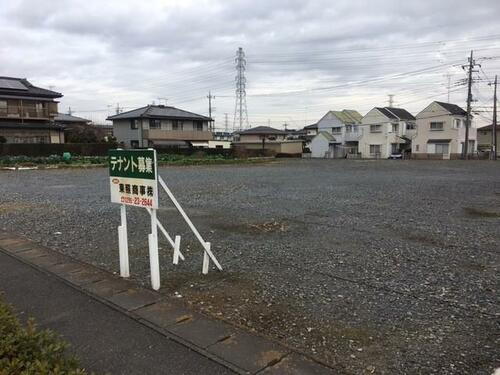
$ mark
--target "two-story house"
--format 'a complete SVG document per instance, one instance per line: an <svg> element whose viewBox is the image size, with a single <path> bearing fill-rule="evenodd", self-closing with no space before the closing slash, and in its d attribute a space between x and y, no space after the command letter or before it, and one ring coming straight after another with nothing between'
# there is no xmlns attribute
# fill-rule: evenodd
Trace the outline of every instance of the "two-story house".
<svg viewBox="0 0 500 375"><path fill-rule="evenodd" d="M208 117L183 110L171 106L159 105L147 105L147 106L118 114L106 118L113 122L113 134L119 144L127 148L162 146L191 147L193 142L197 143L204 142L208 146L208 141L213 139L212 133L209 129L209 124L212 119Z"/></svg>
<svg viewBox="0 0 500 375"><path fill-rule="evenodd" d="M403 108L383 107L375 107L366 114L362 119L362 134L359 140L359 151L362 158L387 158L392 154L397 153L401 153L405 154L410 152L412 140L416 133L416 120L414 116Z"/></svg>
<svg viewBox="0 0 500 375"><path fill-rule="evenodd" d="M56 124L54 120L58 113L58 103L55 99L61 98L63 94L32 85L26 78L0 77L0 135L4 138L7 143L64 143L64 127Z"/></svg>
<svg viewBox="0 0 500 375"><path fill-rule="evenodd" d="M349 154L358 154L358 142L361 135L360 126L362 118L361 114L354 110L344 110L340 111L329 111L317 122L318 134L311 142L311 150L313 157L319 157L318 155L324 155L320 157L340 158L344 158ZM334 137L325 136L325 133L328 133ZM328 139L328 143L324 140Z"/></svg>
<svg viewBox="0 0 500 375"><path fill-rule="evenodd" d="M456 159L461 157L464 150L465 136L465 128L467 112L457 105L453 104L434 101L417 114L417 134L412 143L412 158ZM477 148L477 131L472 125L469 129L469 138L468 153L472 154L476 152Z"/></svg>

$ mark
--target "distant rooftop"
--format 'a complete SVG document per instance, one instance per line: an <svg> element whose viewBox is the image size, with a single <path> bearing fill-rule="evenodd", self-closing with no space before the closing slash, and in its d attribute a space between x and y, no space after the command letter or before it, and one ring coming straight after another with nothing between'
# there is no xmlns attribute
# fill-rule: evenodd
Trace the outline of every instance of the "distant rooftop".
<svg viewBox="0 0 500 375"><path fill-rule="evenodd" d="M355 110L345 110L345 109L341 111L331 111L335 116L345 124L357 124L361 123L362 115L358 112Z"/></svg>
<svg viewBox="0 0 500 375"><path fill-rule="evenodd" d="M35 86L29 82L26 78L18 78L12 77L0 76L0 95L4 97L31 97L50 98L52 99L64 96L60 93Z"/></svg>
<svg viewBox="0 0 500 375"><path fill-rule="evenodd" d="M70 115L68 114L58 113L56 117L53 119L57 122L66 123L76 122L74 123L83 123L81 122L89 123L92 121L90 120L75 116Z"/></svg>
<svg viewBox="0 0 500 375"><path fill-rule="evenodd" d="M238 132L240 133L238 134L255 135L283 135L287 134L286 132L281 130L266 126L259 126L253 128Z"/></svg>
<svg viewBox="0 0 500 375"><path fill-rule="evenodd" d="M139 118L156 118L196 120L211 121L211 118L176 108L171 106L159 105L149 105L136 109L111 116L106 119L109 120L130 119Z"/></svg>
<svg viewBox="0 0 500 375"><path fill-rule="evenodd" d="M408 120L416 120L416 118L410 113L406 110L402 108L386 107L376 107L376 109L382 113L387 117L391 119Z"/></svg>
<svg viewBox="0 0 500 375"><path fill-rule="evenodd" d="M317 129L318 127L317 123L313 124L311 124L304 127L304 129Z"/></svg>
<svg viewBox="0 0 500 375"><path fill-rule="evenodd" d="M477 130L484 130L482 131L488 130L492 130L493 128L493 124L489 124L491 125L487 125L477 128ZM497 124L496 128L497 132L500 131L500 124Z"/></svg>
<svg viewBox="0 0 500 375"><path fill-rule="evenodd" d="M455 104L448 103L435 101L435 102L446 110L451 114L453 115L457 115L466 116L467 114L467 112L463 109L457 105Z"/></svg>

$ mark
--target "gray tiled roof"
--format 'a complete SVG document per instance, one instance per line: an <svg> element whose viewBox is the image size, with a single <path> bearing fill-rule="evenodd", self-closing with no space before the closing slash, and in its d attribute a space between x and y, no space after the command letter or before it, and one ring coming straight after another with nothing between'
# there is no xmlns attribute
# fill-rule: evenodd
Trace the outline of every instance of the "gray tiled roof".
<svg viewBox="0 0 500 375"><path fill-rule="evenodd" d="M317 129L318 127L317 123L309 125L308 125L303 128L304 129Z"/></svg>
<svg viewBox="0 0 500 375"><path fill-rule="evenodd" d="M147 106L139 108L108 117L108 120L128 119L139 118L161 118L198 120L210 121L211 119L208 117L183 110L171 106L157 105L147 105Z"/></svg>
<svg viewBox="0 0 500 375"><path fill-rule="evenodd" d="M484 130L482 131L488 130L492 130L493 128L493 124L489 124L491 125L487 125L477 128L477 130ZM497 132L500 131L500 124L497 124L496 128Z"/></svg>
<svg viewBox="0 0 500 375"><path fill-rule="evenodd" d="M62 94L54 91L45 89L32 85L28 80L24 78L20 78L0 76L0 79L6 81L11 81L16 82L27 88L23 89L8 88L0 87L0 96L5 95L11 95L25 97L34 97L32 96L47 98L59 98L63 96Z"/></svg>
<svg viewBox="0 0 500 375"><path fill-rule="evenodd" d="M467 114L467 112L463 109L457 105L449 103L441 102L436 101L435 103L436 103L442 107L446 110L451 114L453 115L457 115L466 116Z"/></svg>
<svg viewBox="0 0 500 375"><path fill-rule="evenodd" d="M253 134L273 134L278 135L285 134L287 133L281 130L266 126L259 126L257 127L256 127L239 132L241 134L248 134L246 135Z"/></svg>
<svg viewBox="0 0 500 375"><path fill-rule="evenodd" d="M391 119L408 120L416 120L414 116L406 110L401 108L385 107L376 107L376 109L382 113L387 117Z"/></svg>
<svg viewBox="0 0 500 375"><path fill-rule="evenodd" d="M75 116L70 115L68 114L58 113L56 117L53 119L57 122L65 123L70 122L79 122L79 123L83 122L88 123L92 121L90 120Z"/></svg>

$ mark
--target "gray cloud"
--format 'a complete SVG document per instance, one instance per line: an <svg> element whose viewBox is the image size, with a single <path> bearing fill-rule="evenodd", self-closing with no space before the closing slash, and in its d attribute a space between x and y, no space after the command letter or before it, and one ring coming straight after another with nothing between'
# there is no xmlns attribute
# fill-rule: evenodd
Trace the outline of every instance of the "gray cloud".
<svg viewBox="0 0 500 375"><path fill-rule="evenodd" d="M479 0L472 5L462 0L406 2L395 1L263 1L135 1L52 1L49 10L33 0L9 1L0 11L0 31L4 37L0 42L0 74L27 77L39 85L54 85L66 95L60 104L63 109L69 106L97 119L105 116L107 111L98 111L116 103L129 107L139 106L161 97L168 97L172 105L203 113L207 112L205 96L210 89L216 94L216 118L220 126L225 111L232 117L234 106L234 52L239 45L245 48L248 60L248 104L250 119L253 124L266 123L269 118L276 127L286 121L298 126L317 120L328 109L354 108L364 112L376 105L384 105L388 94L396 94L396 101L415 113L433 99L446 100L446 94L436 98L428 97L445 92L446 73L453 72L453 82L464 76L458 65L466 62L468 49L475 48L479 57L500 56L500 37L476 40L482 36L499 34L495 17L500 13L500 2L493 0ZM489 74L495 74L500 66L497 59L484 60L483 68ZM434 70L388 80L388 76L434 66ZM462 106L465 90L452 94L452 99ZM478 87L484 97L489 95L488 87Z"/></svg>

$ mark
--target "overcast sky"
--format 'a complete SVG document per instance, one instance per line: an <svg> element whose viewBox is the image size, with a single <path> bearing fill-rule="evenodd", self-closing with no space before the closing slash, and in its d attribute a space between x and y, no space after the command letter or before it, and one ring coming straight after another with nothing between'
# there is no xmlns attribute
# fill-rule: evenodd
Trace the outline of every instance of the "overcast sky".
<svg viewBox="0 0 500 375"><path fill-rule="evenodd" d="M35 0L2 0L0 11L0 75L28 78L34 84L64 93L59 110L65 113L70 106L75 114L98 121L113 113L117 103L126 110L159 101L194 112L208 115L208 90L214 95L216 127L224 128L224 113L228 114L230 129L233 121L235 96L235 52L241 45L247 56L247 102L250 126L269 124L277 128L288 122L290 129L316 122L328 110L355 109L364 115L371 107L387 105L388 94L394 94L395 103L415 114L433 100L447 101L447 84L451 81L450 101L464 106L466 88L455 83L466 77L460 66L465 63L472 48L483 69L474 75L483 78L474 88L476 110L483 111L477 118L485 122L491 117L490 109L492 92L486 81L500 71L500 0L383 1L327 0L308 1L258 0L247 1L135 0L101 1L53 0L46 2Z"/></svg>

